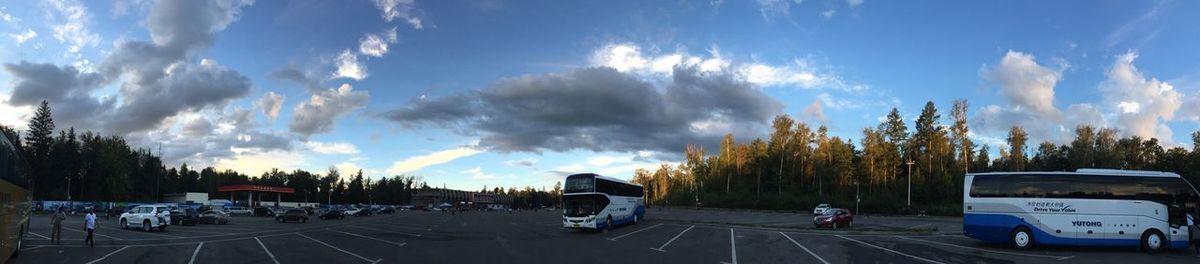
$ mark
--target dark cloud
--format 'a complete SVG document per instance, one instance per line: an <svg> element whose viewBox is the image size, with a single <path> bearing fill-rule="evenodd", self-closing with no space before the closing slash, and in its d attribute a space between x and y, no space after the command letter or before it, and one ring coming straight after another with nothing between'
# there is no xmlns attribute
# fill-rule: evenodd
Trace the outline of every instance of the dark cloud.
<svg viewBox="0 0 1200 264"><path fill-rule="evenodd" d="M211 64L196 67L182 66L175 67L168 75L154 83L140 86L128 84L122 87L124 103L117 109L110 123L112 131L124 133L154 128L165 119L185 110L197 111L210 106L220 108L232 100L246 96L251 88L250 80L238 72Z"/></svg>
<svg viewBox="0 0 1200 264"><path fill-rule="evenodd" d="M54 110L53 115L60 127L77 127L84 128L91 127L96 116L106 114L115 104L115 99L101 99L93 98L89 93L104 83L104 78L98 74L81 72L72 66L64 66L60 67L53 64L32 63L23 61L15 64L11 63L4 64L4 69L12 76L14 85L8 103L17 106L37 106L43 99L51 104Z"/></svg>
<svg viewBox="0 0 1200 264"><path fill-rule="evenodd" d="M320 84L321 79L312 77L311 75L299 69L299 65L291 64L286 67L268 74L268 77L279 80L288 81L303 85L307 89L310 91L321 91Z"/></svg>
<svg viewBox="0 0 1200 264"><path fill-rule="evenodd" d="M290 131L306 137L313 134L331 132L333 128L335 119L348 113L353 110L366 106L370 98L369 93L365 91L356 91L348 84L344 84L336 89L327 89L323 91L318 91L313 94L309 101L298 104L293 111L293 119L289 126Z"/></svg>
<svg viewBox="0 0 1200 264"><path fill-rule="evenodd" d="M691 68L676 68L670 81L660 87L608 67L578 69L570 72L526 76L500 81L489 87L475 92L416 102L406 107L380 114L385 118L407 126L461 124L468 130L479 131L481 138L480 145L501 151L522 151L533 152L584 149L596 151L624 151L651 150L665 152L678 152L688 144L715 145L724 133L732 132L741 135L760 135L767 121L782 110L782 104L762 93L758 88L727 73L703 73Z"/></svg>
<svg viewBox="0 0 1200 264"><path fill-rule="evenodd" d="M164 70L173 64L181 62L212 45L216 38L216 33L223 29L236 18L245 3L240 1L158 1L151 9L145 23L149 31L152 42L134 41L120 43L115 51L102 62L100 69L106 76L113 78L122 74L130 74L134 82L140 84L150 84L165 76Z"/></svg>

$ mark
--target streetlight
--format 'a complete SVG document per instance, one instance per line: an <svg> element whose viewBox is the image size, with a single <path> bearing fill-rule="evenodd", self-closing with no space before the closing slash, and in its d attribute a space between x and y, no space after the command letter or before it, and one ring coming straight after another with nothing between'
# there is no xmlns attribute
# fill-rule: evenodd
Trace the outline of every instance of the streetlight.
<svg viewBox="0 0 1200 264"><path fill-rule="evenodd" d="M911 207L911 175L912 177L911 171L911 167L914 163L911 159L905 163L908 167L908 185L907 190L908 188L907 200L906 204L910 209Z"/></svg>

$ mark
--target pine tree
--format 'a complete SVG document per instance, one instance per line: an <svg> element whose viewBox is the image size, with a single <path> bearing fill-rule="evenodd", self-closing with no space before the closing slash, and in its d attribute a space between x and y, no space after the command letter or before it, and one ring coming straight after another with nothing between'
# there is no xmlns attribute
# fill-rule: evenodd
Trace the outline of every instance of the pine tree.
<svg viewBox="0 0 1200 264"><path fill-rule="evenodd" d="M51 188L56 177L51 169L51 160L49 156L53 142L53 134L55 127L51 114L51 110L47 102L43 100L35 113L34 117L29 121L26 142L26 156L33 167L32 172L34 186L30 188L34 191L35 199L42 198L47 198L52 190Z"/></svg>

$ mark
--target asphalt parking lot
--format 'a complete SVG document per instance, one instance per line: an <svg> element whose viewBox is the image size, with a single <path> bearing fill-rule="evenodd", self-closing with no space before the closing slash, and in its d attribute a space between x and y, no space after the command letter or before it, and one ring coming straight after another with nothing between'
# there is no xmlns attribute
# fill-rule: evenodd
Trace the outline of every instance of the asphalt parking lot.
<svg viewBox="0 0 1200 264"><path fill-rule="evenodd" d="M748 212L718 212L683 209L650 210L641 224L620 227L610 232L580 232L561 229L558 211L474 212L452 215L447 213L402 211L395 214L337 220L312 220L307 223L276 223L271 218L235 217L231 225L170 226L164 233L117 229L115 219L100 218L96 247L83 246L80 216L76 216L65 222L62 245L49 245L50 227L46 216L34 216L31 237L14 263L477 263L888 263L1199 263L1200 257L1187 250L1150 255L1131 248L1039 248L1031 251L1014 251L1003 246L981 243L946 230L931 231L873 230L869 221L848 230L817 230L810 227L770 227L805 215L780 213L774 223ZM928 219L936 225L954 225L953 218L899 218L877 217L877 223L897 223L901 227ZM682 221L682 217L696 217L698 221Z"/></svg>

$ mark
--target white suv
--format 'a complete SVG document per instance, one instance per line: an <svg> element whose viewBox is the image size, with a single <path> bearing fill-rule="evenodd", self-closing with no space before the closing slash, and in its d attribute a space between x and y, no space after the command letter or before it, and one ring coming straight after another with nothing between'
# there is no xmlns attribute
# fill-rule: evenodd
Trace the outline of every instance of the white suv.
<svg viewBox="0 0 1200 264"><path fill-rule="evenodd" d="M824 213L825 211L830 209L832 205L828 204L820 204L815 208L814 209L813 214L815 215L819 215Z"/></svg>
<svg viewBox="0 0 1200 264"><path fill-rule="evenodd" d="M170 214L168 206L158 205L143 205L134 207L120 216L120 225L124 230L131 226L136 227L140 226L142 230L149 231L156 229L163 232L169 224L170 220Z"/></svg>

